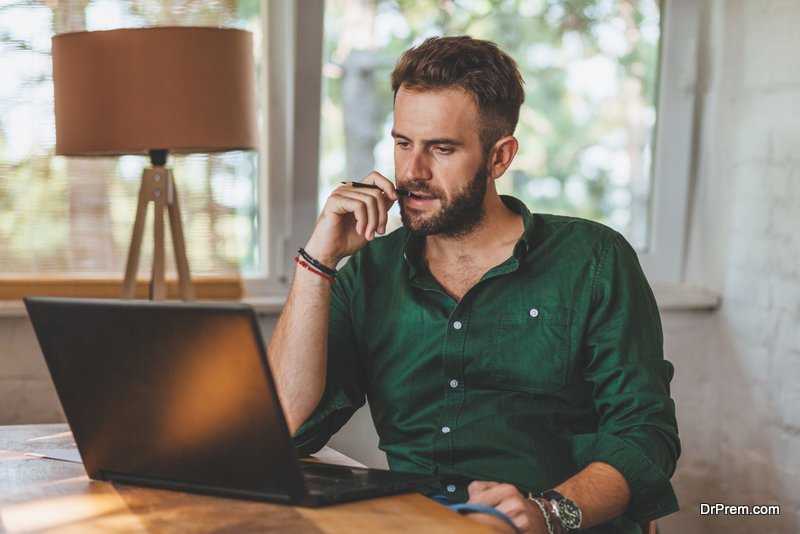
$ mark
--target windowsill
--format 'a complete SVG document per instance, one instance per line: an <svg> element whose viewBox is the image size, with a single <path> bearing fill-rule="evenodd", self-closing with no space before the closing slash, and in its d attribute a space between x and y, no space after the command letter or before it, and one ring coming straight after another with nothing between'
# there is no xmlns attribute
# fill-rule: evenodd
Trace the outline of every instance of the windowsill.
<svg viewBox="0 0 800 534"><path fill-rule="evenodd" d="M267 297L246 297L241 300L241 302L251 305L254 309L257 315L279 315L282 311L286 301L286 296L269 296Z"/></svg>
<svg viewBox="0 0 800 534"><path fill-rule="evenodd" d="M245 298L237 302L242 302L251 305L254 309L257 315L277 315L281 313L286 300L285 296L275 297L263 297ZM25 306L22 300L0 300L0 319L5 318L22 318L28 316ZM219 300L204 300L207 302L226 302Z"/></svg>
<svg viewBox="0 0 800 534"><path fill-rule="evenodd" d="M720 306L721 296L707 289L679 285L657 288L653 289L660 312L669 311L715 310ZM283 296L274 297L255 297L242 299L243 301L253 306L258 314L280 314L287 298Z"/></svg>
<svg viewBox="0 0 800 534"><path fill-rule="evenodd" d="M715 310L720 307L721 299L720 295L707 289L678 285L677 286L655 287L653 290L660 312L670 311Z"/></svg>
<svg viewBox="0 0 800 534"><path fill-rule="evenodd" d="M720 296L706 289L683 286L668 286L670 287L654 288L654 292L660 311L716 310L720 304ZM282 310L286 300L285 296L268 296L264 297L248 297L240 301L251 305L258 315L278 315ZM28 317L22 300L0 301L0 317Z"/></svg>
<svg viewBox="0 0 800 534"><path fill-rule="evenodd" d="M24 296L40 296L117 299L122 293L122 280L114 277L89 276L59 277L42 277L34 279L24 277L0 276L0 317L25 317L27 314L22 300ZM239 277L221 277L200 276L191 279L196 299L202 301L240 301L243 292L242 281ZM146 299L149 293L149 280L138 279L134 291L134 299ZM180 298L180 290L177 280L167 278L166 283L167 298L171 300Z"/></svg>
<svg viewBox="0 0 800 534"><path fill-rule="evenodd" d="M35 278L6 276L0 277L0 301L21 301L24 296L50 296L96 298L118 298L122 293L123 280L115 277L78 275L71 277L46 276ZM195 295L198 300L239 300L242 295L242 280L237 276L199 276L192 279ZM147 298L149 291L149 280L137 279L134 290L135 299ZM179 299L180 292L178 280L167 278L165 286L168 299Z"/></svg>

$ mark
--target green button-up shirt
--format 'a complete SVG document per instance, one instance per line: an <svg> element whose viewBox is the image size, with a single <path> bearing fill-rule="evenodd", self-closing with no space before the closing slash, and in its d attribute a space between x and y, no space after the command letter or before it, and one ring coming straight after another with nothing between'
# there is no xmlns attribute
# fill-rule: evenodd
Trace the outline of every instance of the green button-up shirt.
<svg viewBox="0 0 800 534"><path fill-rule="evenodd" d="M444 494L453 502L467 500L466 485L473 480L493 480L515 484L524 495L550 490L594 461L605 462L621 472L630 486L633 501L625 515L597 532L635 532L633 521L649 521L679 509L670 481L680 450L674 406L668 391L674 367L663 358L663 339L656 303L632 248L619 233L595 222L560 216L531 214L519 200L502 196L505 205L522 216L525 229L510 258L488 272L456 303L433 277L421 257L422 239L401 229L372 242L350 258L333 287L329 327L327 384L321 403L294 436L301 453L318 451L368 398L381 446L392 469L442 475L441 485L429 491Z"/></svg>

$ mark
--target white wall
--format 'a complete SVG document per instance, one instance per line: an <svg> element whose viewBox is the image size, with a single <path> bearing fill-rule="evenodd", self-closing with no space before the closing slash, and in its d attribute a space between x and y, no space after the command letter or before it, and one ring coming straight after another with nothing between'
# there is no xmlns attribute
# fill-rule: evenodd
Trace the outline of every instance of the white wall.
<svg viewBox="0 0 800 534"><path fill-rule="evenodd" d="M684 450L673 482L683 510L658 522L662 534L800 533L800 0L707 0L704 40L700 45L703 92L698 116L697 168L687 275L689 282L716 290L722 295L722 307L715 312L669 311L662 313L667 358L675 364L676 372L672 385ZM61 415L26 318L0 318L0 424L56 421ZM373 466L385 461L375 450L376 441L365 410L331 443ZM780 504L781 516L700 516L701 502L734 505ZM265 335L270 333L275 319L264 319Z"/></svg>
<svg viewBox="0 0 800 534"><path fill-rule="evenodd" d="M0 317L0 425L38 423L64 422L63 414L30 323L27 317L18 316L14 317Z"/></svg>
<svg viewBox="0 0 800 534"><path fill-rule="evenodd" d="M31 324L20 303L11 303L6 305L0 305L0 425L31 424L66 422L65 418L56 394ZM269 340L277 320L276 316L265 315L258 317L264 339Z"/></svg>
<svg viewBox="0 0 800 534"><path fill-rule="evenodd" d="M673 389L684 453L673 481L681 503L681 512L660 522L663 532L696 533L800 532L800 231L800 0L713 0L708 3L705 40L701 48L704 91L698 125L699 138L696 192L687 275L690 281L721 292L722 308L714 313L663 313L667 356L677 366ZM781 516L700 516L700 503L719 503L731 505L780 504Z"/></svg>

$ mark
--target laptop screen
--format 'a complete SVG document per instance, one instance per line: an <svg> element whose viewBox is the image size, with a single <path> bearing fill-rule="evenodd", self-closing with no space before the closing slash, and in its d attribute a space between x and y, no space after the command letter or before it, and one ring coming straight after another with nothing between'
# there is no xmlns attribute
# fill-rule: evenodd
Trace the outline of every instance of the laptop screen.
<svg viewBox="0 0 800 534"><path fill-rule="evenodd" d="M254 311L247 305L79 299L31 298L24 299L57 391L90 478L105 479L109 473L282 494L294 499L305 492L295 451L269 374L264 348Z"/></svg>

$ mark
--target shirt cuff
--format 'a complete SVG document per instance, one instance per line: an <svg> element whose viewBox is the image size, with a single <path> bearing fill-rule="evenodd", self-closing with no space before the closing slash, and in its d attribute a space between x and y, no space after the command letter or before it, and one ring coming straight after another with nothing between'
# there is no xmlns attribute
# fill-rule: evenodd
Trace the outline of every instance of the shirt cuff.
<svg viewBox="0 0 800 534"><path fill-rule="evenodd" d="M351 403L336 396L332 398L326 392L318 405L312 413L293 435L293 440L298 453L303 458L321 450L336 432L341 429L360 406L356 407Z"/></svg>
<svg viewBox="0 0 800 534"><path fill-rule="evenodd" d="M582 469L594 462L601 462L610 465L619 471L627 481L631 494L631 502L624 515L633 521L639 523L645 523L678 511L679 507L677 499L669 479L662 470L637 448L618 436L604 433L575 435L571 438L572 444L573 458L577 466Z"/></svg>

